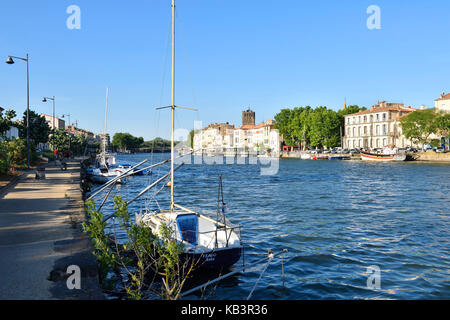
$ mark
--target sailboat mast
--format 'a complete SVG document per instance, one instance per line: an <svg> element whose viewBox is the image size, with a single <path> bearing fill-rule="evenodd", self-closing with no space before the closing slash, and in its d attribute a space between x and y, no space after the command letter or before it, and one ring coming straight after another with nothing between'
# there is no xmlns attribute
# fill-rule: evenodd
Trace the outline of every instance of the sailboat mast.
<svg viewBox="0 0 450 320"><path fill-rule="evenodd" d="M171 110L171 175L170 173L171 181L171 211L175 210L174 209L174 123L175 101L175 0L172 0L172 91L171 95L172 99Z"/></svg>
<svg viewBox="0 0 450 320"><path fill-rule="evenodd" d="M106 140L107 122L107 117L108 105L109 87L107 87L106 97L105 114L104 124L103 133L103 153L107 152L106 151Z"/></svg>

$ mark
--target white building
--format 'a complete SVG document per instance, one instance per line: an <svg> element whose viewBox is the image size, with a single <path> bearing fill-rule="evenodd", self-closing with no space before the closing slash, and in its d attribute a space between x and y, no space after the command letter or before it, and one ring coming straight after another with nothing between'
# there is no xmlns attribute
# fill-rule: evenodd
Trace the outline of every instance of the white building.
<svg viewBox="0 0 450 320"><path fill-rule="evenodd" d="M46 119L46 120L51 129L54 129L54 127L59 130L65 130L65 121L57 117L54 117L50 115L44 114L39 115L43 117Z"/></svg>
<svg viewBox="0 0 450 320"><path fill-rule="evenodd" d="M408 114L417 110L410 107L406 107L402 104L390 103L384 101L373 106L368 110L363 111L345 116L345 130L344 147L349 149L358 148L370 149L383 148L389 146L394 146L398 148L405 148L414 144L404 136L400 124L400 118Z"/></svg>
<svg viewBox="0 0 450 320"><path fill-rule="evenodd" d="M273 156L279 156L281 147L281 139L278 130L274 128L275 123L272 119L263 123L257 125L253 124L246 124L240 127L236 128L228 123L217 124L213 124L195 133L194 138L194 149L197 153L204 152L214 154L239 154L249 152L253 152L263 154L270 154ZM249 119L245 119L246 123Z"/></svg>
<svg viewBox="0 0 450 320"><path fill-rule="evenodd" d="M450 93L444 94L446 93L442 93L440 97L441 98L436 99L435 102L435 108L438 110L446 112L450 112Z"/></svg>
<svg viewBox="0 0 450 320"><path fill-rule="evenodd" d="M14 140L18 138L19 138L19 129L17 127L13 126L11 126L9 130L5 132L4 138L6 138L6 140ZM0 136L0 140L3 140L2 136L1 138Z"/></svg>

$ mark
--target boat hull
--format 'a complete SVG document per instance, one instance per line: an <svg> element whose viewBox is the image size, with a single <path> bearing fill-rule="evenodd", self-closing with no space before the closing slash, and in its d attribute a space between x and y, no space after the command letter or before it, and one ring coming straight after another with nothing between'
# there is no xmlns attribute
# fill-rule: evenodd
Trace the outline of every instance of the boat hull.
<svg viewBox="0 0 450 320"><path fill-rule="evenodd" d="M406 155L398 154L376 154L364 152L361 152L361 158L363 161L380 162L404 161L406 160Z"/></svg>
<svg viewBox="0 0 450 320"><path fill-rule="evenodd" d="M242 247L235 247L231 248L226 248L214 250L203 253L182 253L180 259L184 262L192 262L196 263L197 267L201 269L215 270L226 269L231 267L239 261L241 257L242 251Z"/></svg>

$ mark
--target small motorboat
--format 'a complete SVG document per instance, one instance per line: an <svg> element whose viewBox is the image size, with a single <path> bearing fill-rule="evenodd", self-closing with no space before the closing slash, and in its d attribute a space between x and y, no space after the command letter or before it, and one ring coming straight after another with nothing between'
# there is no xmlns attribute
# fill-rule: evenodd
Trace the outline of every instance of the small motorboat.
<svg viewBox="0 0 450 320"><path fill-rule="evenodd" d="M303 160L311 160L311 154L304 152L303 151L300 155L300 158Z"/></svg>
<svg viewBox="0 0 450 320"><path fill-rule="evenodd" d="M385 148L382 152L378 153L373 153L365 151L360 151L362 161L372 161L385 162L398 161L403 162L401 161L406 161L407 157L406 153L399 153L397 149Z"/></svg>
<svg viewBox="0 0 450 320"><path fill-rule="evenodd" d="M330 155L329 160L351 160L351 157L347 156L331 156Z"/></svg>
<svg viewBox="0 0 450 320"><path fill-rule="evenodd" d="M329 160L329 157L328 156L320 155L314 155L312 159L315 160Z"/></svg>
<svg viewBox="0 0 450 320"><path fill-rule="evenodd" d="M93 182L97 184L104 184L108 182L110 180L120 175L120 173L116 171L110 169L104 168L90 168L86 171L87 175L87 178ZM123 183L123 179L119 179L116 183Z"/></svg>

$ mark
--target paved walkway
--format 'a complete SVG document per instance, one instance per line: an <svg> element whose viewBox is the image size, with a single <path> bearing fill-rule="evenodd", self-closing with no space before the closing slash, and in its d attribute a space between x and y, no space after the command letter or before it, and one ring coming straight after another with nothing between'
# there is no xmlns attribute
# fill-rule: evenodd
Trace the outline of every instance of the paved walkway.
<svg viewBox="0 0 450 320"><path fill-rule="evenodd" d="M35 180L35 172L29 172L23 175L20 180L11 186L0 195L0 299L99 299L103 297L99 288L94 258L91 254L89 240L81 231L80 223L84 218L83 205L80 188L80 164L76 162L68 162L68 171L64 171L53 165L46 166L46 180ZM69 290L66 285L67 269L71 265L78 265L81 270L81 290Z"/></svg>

